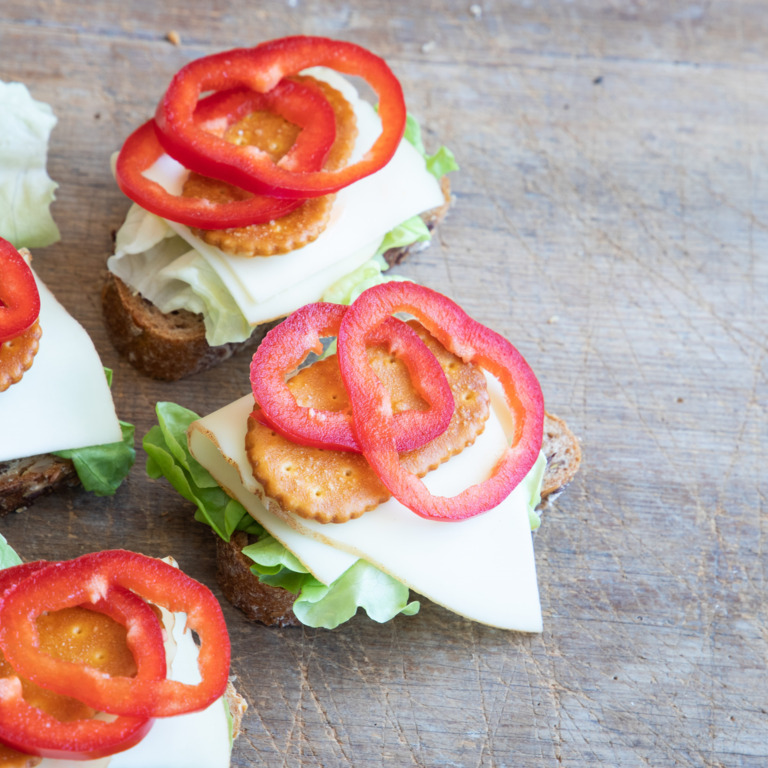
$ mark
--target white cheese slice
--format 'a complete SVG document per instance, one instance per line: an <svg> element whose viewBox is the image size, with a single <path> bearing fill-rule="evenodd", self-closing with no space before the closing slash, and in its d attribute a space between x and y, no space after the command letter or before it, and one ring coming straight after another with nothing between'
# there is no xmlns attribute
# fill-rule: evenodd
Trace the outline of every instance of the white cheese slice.
<svg viewBox="0 0 768 768"><path fill-rule="evenodd" d="M404 139L393 158L384 168L337 193L328 226L315 241L290 253L261 258L230 256L200 240L186 227L173 222L166 222L214 271L248 322L253 326L287 314L305 303L318 300L331 284L367 261L374 253L386 233L411 217L443 204L444 200L439 183L426 169L424 158ZM156 288L146 276L153 263L137 265L137 255L128 248L118 248L108 262L109 269L137 290L141 278L143 295L157 304L171 276L184 281L183 275L166 262L162 264L165 286ZM359 157L369 148L381 130L381 123L373 107L359 97L353 86L334 73L313 71L316 76L323 76L343 91L355 111L358 121L358 134L354 153ZM178 195L188 171L165 154L145 174L171 192Z"/></svg>
<svg viewBox="0 0 768 768"><path fill-rule="evenodd" d="M40 324L43 332L38 353L31 368L24 375L21 381L0 394L0 461L55 451L121 441L121 432L102 364L89 336L76 320L70 316L40 279L35 275L41 299Z"/></svg>
<svg viewBox="0 0 768 768"><path fill-rule="evenodd" d="M542 623L528 510L531 494L530 483L523 482L499 507L459 523L435 522L418 517L394 499L354 520L338 525L323 525L291 514L289 525L268 512L255 493L260 489L252 476L244 448L247 415L253 400L248 396L194 423L190 431L190 451L205 468L245 505L249 512L299 559L324 584L341 574L349 563L339 553L362 558L433 601L472 620L503 628L531 632L541 632ZM492 397L492 411L485 429L474 444L427 476L425 482L432 493L449 496L488 477L508 441L503 426L508 420L508 409L496 382L489 380ZM543 455L528 477L540 476Z"/></svg>
<svg viewBox="0 0 768 768"><path fill-rule="evenodd" d="M158 718L145 738L132 748L112 756L88 761L45 759L39 764L40 768L229 768L231 751L226 699L220 698L203 711L166 718ZM173 638L166 645L171 664L169 675L171 679L192 683L199 681L197 662L198 651L190 632L185 630L185 615L163 612L163 622Z"/></svg>

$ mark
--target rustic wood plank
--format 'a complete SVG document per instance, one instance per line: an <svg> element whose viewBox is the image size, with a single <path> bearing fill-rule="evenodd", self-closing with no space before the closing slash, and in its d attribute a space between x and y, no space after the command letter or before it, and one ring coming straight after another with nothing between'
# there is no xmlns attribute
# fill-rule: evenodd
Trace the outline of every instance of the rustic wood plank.
<svg viewBox="0 0 768 768"><path fill-rule="evenodd" d="M169 77L185 61L205 53L292 33L324 34L360 42L386 57L403 81L410 108L423 121L429 145L443 141L455 150L463 169L454 177L455 207L432 247L398 269L452 296L478 318L512 338L539 372L549 408L565 417L581 437L586 462L577 480L548 511L535 542L545 626L542 636L524 636L473 625L425 602L419 615L380 627L361 615L339 631L277 630L251 625L226 605L239 685L251 704L244 734L236 744L233 765L474 766L604 765L763 766L768 759L766 458L768 284L765 137L768 38L763 4L754 0L698 5L680 2L401 2L289 0L283 3L156 3L143 0L78 3L5 0L0 9L0 80L21 79L57 112L48 168L61 185L54 209L63 241L35 255L39 271L91 334L105 362L115 369L118 410L143 433L151 426L154 401L170 398L205 413L248 391L247 366L237 358L192 380L170 385L144 380L116 356L105 338L99 308L100 273L127 204L110 178L109 156L137 123L148 116ZM209 532L193 523L189 507L164 484L147 480L140 462L114 500L67 492L3 521L0 529L25 557L63 558L98 547L123 546L158 555L173 553L190 574L214 586L213 548ZM180 33L181 46L165 39L171 29Z"/></svg>

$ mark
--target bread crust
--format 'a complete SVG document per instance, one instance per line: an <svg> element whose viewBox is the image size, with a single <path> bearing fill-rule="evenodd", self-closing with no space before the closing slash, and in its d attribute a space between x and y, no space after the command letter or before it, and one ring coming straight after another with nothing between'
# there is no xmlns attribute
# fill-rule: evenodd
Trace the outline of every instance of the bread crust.
<svg viewBox="0 0 768 768"><path fill-rule="evenodd" d="M247 700L237 691L232 679L230 679L227 684L224 696L232 718L232 740L237 739L242 730L242 722L248 707Z"/></svg>
<svg viewBox="0 0 768 768"><path fill-rule="evenodd" d="M42 454L30 457L0 462L0 517L28 506L38 497L64 487L74 487L80 483L72 461L49 454Z"/></svg>
<svg viewBox="0 0 768 768"><path fill-rule="evenodd" d="M206 342L203 316L185 310L163 313L152 303L113 274L107 272L102 289L102 312L108 336L115 349L143 374L152 378L168 381L175 381L218 365L237 352L256 348L265 335L279 320L257 326L250 338L242 342L211 346ZM443 205L421 215L431 232L443 220L451 204L450 183L446 175L440 182L445 201ZM390 266L400 263L407 255L424 247L426 243L416 243L410 246L390 249L383 255Z"/></svg>
<svg viewBox="0 0 768 768"><path fill-rule="evenodd" d="M542 449L547 459L547 465L542 484L541 496L542 502L560 493L573 478L580 467L581 461L581 449L578 439L563 420L553 414L547 413L545 415Z"/></svg>
<svg viewBox="0 0 768 768"><path fill-rule="evenodd" d="M257 327L249 338L242 342L211 346L206 341L203 317L183 309L164 314L153 304L112 274L107 273L102 290L102 311L108 336L116 350L144 375L166 381L173 381L195 374L219 364L241 350L257 347L267 331L277 323L266 323Z"/></svg>
<svg viewBox="0 0 768 768"><path fill-rule="evenodd" d="M217 536L217 572L218 582L226 598L252 621L257 621L270 626L294 626L300 623L293 613L292 606L296 596L285 589L263 584L250 571L251 561L242 553L242 549L249 543L249 535L237 530L228 543Z"/></svg>
<svg viewBox="0 0 768 768"><path fill-rule="evenodd" d="M238 530L228 543L217 536L218 581L223 593L232 604L243 612L248 619L269 625L283 627L300 625L291 608L296 596L282 588L262 584L250 570L251 561L242 552L243 547L256 539ZM543 503L554 498L573 479L581 464L581 452L579 441L563 420L552 414L546 413L542 449L547 458L547 465L542 483L541 497Z"/></svg>

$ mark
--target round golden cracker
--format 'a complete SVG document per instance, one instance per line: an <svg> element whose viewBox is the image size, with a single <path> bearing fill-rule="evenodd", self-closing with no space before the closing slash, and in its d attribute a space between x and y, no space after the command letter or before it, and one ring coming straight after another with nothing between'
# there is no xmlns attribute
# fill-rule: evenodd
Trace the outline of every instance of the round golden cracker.
<svg viewBox="0 0 768 768"><path fill-rule="evenodd" d="M421 477L470 445L483 430L490 412L490 400L484 375L479 367L465 363L447 350L418 323L411 321L410 325L416 331L438 360L445 373L454 397L455 410L447 430L421 448L401 454L401 461L408 470ZM417 407L403 400L402 409ZM381 369L376 369L380 379L385 382ZM398 375L407 375L407 370ZM405 368L404 364L396 361Z"/></svg>
<svg viewBox="0 0 768 768"><path fill-rule="evenodd" d="M192 230L204 241L230 254L249 257L266 256L289 252L300 248L316 239L327 226L335 196L327 195L309 199L292 212L276 220L244 227L219 230ZM299 127L271 112L257 111L230 126L224 134L224 138L237 145L253 145L266 152L275 163L291 149L300 131ZM324 165L327 170L337 170L346 163L353 150L357 133L356 118L351 106L341 94L326 83L307 76L298 76L294 80L311 82L322 90L336 116L336 138ZM204 198L219 203L245 199L251 196L249 192L223 182L192 173L184 184L182 195L190 197Z"/></svg>
<svg viewBox="0 0 768 768"><path fill-rule="evenodd" d="M32 365L39 348L39 344L42 334L42 330L37 320L33 325L17 337L0 343L0 393L21 380L24 374Z"/></svg>
<svg viewBox="0 0 768 768"><path fill-rule="evenodd" d="M328 450L294 444L250 416L246 441L246 450L255 477L262 485L267 496L276 500L282 509L322 523L343 522L357 517L387 500L390 495L368 463L361 454Z"/></svg>
<svg viewBox="0 0 768 768"><path fill-rule="evenodd" d="M0 766L3 768L33 768L42 762L43 758L22 753L4 744L0 743Z"/></svg>
<svg viewBox="0 0 768 768"><path fill-rule="evenodd" d="M246 450L255 479L263 486L265 495L276 500L283 510L325 523L339 523L356 518L387 500L391 496L364 457L360 454L297 445L251 417L248 422ZM416 323L411 323L444 368L454 398L455 410L448 428L442 435L419 449L401 454L401 459L410 471L422 476L471 444L482 431L488 417L490 400L482 370L471 364L466 364L443 348L426 330ZM319 361L299 371L287 384L299 405L324 410L344 410L350 408L347 394L343 385L336 355ZM413 387L406 365L382 346L369 349L369 359L379 378L390 393L394 412L410 409L425 409L427 405Z"/></svg>
<svg viewBox="0 0 768 768"><path fill-rule="evenodd" d="M126 643L126 628L104 614L78 607L73 607L41 615L37 620L41 651L57 658L90 665L111 676L132 676L136 674L136 666L134 658ZM75 699L56 694L21 678L23 697L32 705L65 722L93 717L95 711ZM0 650L0 677L14 675L13 671Z"/></svg>

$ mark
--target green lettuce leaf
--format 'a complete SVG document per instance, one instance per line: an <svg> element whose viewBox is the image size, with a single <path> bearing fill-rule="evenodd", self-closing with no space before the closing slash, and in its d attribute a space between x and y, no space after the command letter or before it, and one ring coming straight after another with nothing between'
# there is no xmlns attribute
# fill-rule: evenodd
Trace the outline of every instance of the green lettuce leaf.
<svg viewBox="0 0 768 768"><path fill-rule="evenodd" d="M537 530L541 524L541 519L539 514L537 508L541 502L541 497L540 492L545 471L546 471L547 461L544 453L540 452L539 456L533 467L524 481L529 492L528 505L528 510L529 524L532 531Z"/></svg>
<svg viewBox="0 0 768 768"><path fill-rule="evenodd" d="M378 254L382 254L392 248L398 248L408 246L417 242L428 242L431 238L431 234L429 229L421 216L414 216L401 224L386 234L378 250Z"/></svg>
<svg viewBox="0 0 768 768"><path fill-rule="evenodd" d="M159 422L144 436L143 445L148 457L146 467L148 475L153 478L166 477L181 495L196 505L195 519L212 527L227 542L235 530L244 530L259 537L257 542L244 548L243 553L253 561L252 570L263 583L287 589L298 596L294 604L294 613L301 622L312 627L333 628L353 617L361 606L373 620L385 622L399 614L412 615L419 610L419 602L408 602L409 589L363 560L359 560L331 585L323 584L312 576L297 558L250 516L241 504L229 497L189 452L186 438L189 425L199 417L195 413L174 403L160 402L155 406Z"/></svg>
<svg viewBox="0 0 768 768"><path fill-rule="evenodd" d="M22 561L18 555L8 543L4 536L0 533L0 570L17 565L21 564Z"/></svg>
<svg viewBox="0 0 768 768"><path fill-rule="evenodd" d="M50 106L33 99L24 84L0 82L0 235L17 247L39 248L60 240L60 234L49 210L57 185L47 174L46 167L49 136L57 121Z"/></svg>
<svg viewBox="0 0 768 768"><path fill-rule="evenodd" d="M227 723L229 739L229 748L231 754L234 744L234 717L230 706L226 696L223 696L218 702L223 706Z"/></svg>
<svg viewBox="0 0 768 768"><path fill-rule="evenodd" d="M187 430L190 424L198 418L197 414L174 403L158 402L156 408L159 423L151 428L143 440L143 448L147 454L146 471L151 478L165 477L182 496L196 505L195 519L208 525L223 539L228 541L235 530L244 530L261 536L263 529L246 511L241 505L226 494L209 474L190 454L187 447Z"/></svg>
<svg viewBox="0 0 768 768"><path fill-rule="evenodd" d="M384 260L374 257L360 266L355 270L334 283L326 290L321 299L322 301L348 305L352 303L362 292L371 287L385 282L406 280L406 278L395 275L385 275L384 271L389 267Z"/></svg>
<svg viewBox="0 0 768 768"><path fill-rule="evenodd" d="M422 140L420 124L412 115L407 114L404 138L415 147L425 159L428 171L439 180L446 174L460 169L452 152L447 147L442 146L432 155L427 153Z"/></svg>
<svg viewBox="0 0 768 768"><path fill-rule="evenodd" d="M115 255L110 258L120 262L119 276L136 290L152 296L153 303L165 314L182 308L203 315L208 345L214 346L246 340L253 331L225 284L209 263L169 226L166 221L135 204L129 209L125 220L116 235Z"/></svg>
<svg viewBox="0 0 768 768"><path fill-rule="evenodd" d="M84 488L98 496L113 495L128 474L135 460L134 437L135 429L133 425L120 421L122 440L118 442L67 450L57 451L55 455L72 460L79 478Z"/></svg>
<svg viewBox="0 0 768 768"><path fill-rule="evenodd" d="M135 461L134 437L135 429L133 425L119 420L122 438L120 442L56 451L53 455L72 460L73 464L84 489L98 496L113 495L127 476ZM110 387L112 383L112 370L105 368L104 370Z"/></svg>
<svg viewBox="0 0 768 768"><path fill-rule="evenodd" d="M178 237L164 219L149 212L134 203L129 209L125 219L115 236L115 251L123 251L133 254L138 254L148 251L166 239L174 239Z"/></svg>
<svg viewBox="0 0 768 768"><path fill-rule="evenodd" d="M330 585L325 585L309 574L290 552L273 539L269 542L259 541L243 549L243 554L255 561L251 569L266 584L285 588L298 596L293 605L294 614L304 625L332 629L347 621L355 615L361 606L370 618L380 623L388 621L400 613L411 616L418 612L421 604L417 601L408 602L409 588L362 559L358 559L349 569Z"/></svg>

